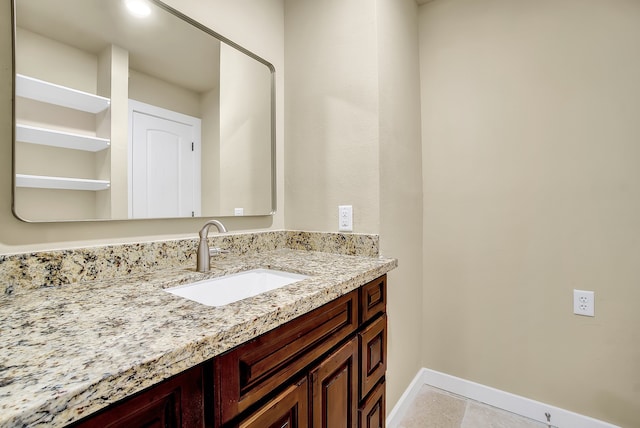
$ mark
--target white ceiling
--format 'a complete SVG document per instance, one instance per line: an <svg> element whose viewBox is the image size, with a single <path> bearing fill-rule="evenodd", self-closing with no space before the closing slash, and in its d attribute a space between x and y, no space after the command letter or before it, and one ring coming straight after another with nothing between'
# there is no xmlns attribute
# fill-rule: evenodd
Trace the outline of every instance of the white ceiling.
<svg viewBox="0 0 640 428"><path fill-rule="evenodd" d="M203 92L211 89L217 80L219 53L219 42L210 35L163 10L156 6L151 16L143 19L133 17L127 13L122 0L18 0L16 4L16 21L18 26L68 45L73 46L84 51L97 54L110 44L119 46L129 51L130 68L197 92Z"/></svg>

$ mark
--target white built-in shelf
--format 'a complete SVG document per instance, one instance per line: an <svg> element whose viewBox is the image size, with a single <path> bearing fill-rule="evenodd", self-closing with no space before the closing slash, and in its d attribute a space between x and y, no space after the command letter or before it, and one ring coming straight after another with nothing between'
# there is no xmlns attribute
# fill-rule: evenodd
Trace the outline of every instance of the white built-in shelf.
<svg viewBox="0 0 640 428"><path fill-rule="evenodd" d="M110 106L110 99L104 97L55 84L19 74L16 74L16 80L15 84L16 92L16 96L32 99L43 102L57 105L95 114L105 110Z"/></svg>
<svg viewBox="0 0 640 428"><path fill-rule="evenodd" d="M79 190L90 191L96 191L105 190L110 187L110 182L106 180L83 179L75 178L57 177L21 174L16 174L16 187L40 188L47 189Z"/></svg>
<svg viewBox="0 0 640 428"><path fill-rule="evenodd" d="M110 144L110 140L96 137L43 128L26 125L16 124L16 141L42 145L93 152L97 152L108 148Z"/></svg>

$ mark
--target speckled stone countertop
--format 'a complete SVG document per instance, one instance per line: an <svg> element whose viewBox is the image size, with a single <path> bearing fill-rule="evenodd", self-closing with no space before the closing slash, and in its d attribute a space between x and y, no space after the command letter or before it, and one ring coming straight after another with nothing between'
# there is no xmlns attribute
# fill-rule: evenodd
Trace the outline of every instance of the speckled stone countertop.
<svg viewBox="0 0 640 428"><path fill-rule="evenodd" d="M0 427L31 426L53 427L66 425L121 399L196 365L326 303L384 274L397 266L397 260L391 259L280 248L253 254L228 254L212 260L212 272L200 274L189 268L171 268L119 278L88 281L9 294L0 298ZM210 307L167 293L162 289L196 280L233 273L259 267L308 274L309 278L263 294L221 307Z"/></svg>

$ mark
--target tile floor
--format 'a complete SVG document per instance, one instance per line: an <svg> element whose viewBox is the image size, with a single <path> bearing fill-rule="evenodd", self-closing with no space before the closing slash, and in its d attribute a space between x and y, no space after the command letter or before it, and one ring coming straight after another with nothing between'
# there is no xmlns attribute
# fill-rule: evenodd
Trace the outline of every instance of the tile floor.
<svg viewBox="0 0 640 428"><path fill-rule="evenodd" d="M459 396L430 386L424 385L401 421L397 428L547 428L548 425Z"/></svg>

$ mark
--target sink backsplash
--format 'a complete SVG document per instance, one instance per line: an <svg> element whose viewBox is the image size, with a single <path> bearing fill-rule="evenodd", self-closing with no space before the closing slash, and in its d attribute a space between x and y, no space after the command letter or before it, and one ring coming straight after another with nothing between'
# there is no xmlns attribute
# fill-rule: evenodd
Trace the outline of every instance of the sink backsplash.
<svg viewBox="0 0 640 428"><path fill-rule="evenodd" d="M198 238L114 245L85 248L4 255L0 255L0 292L9 295L17 291L65 285L84 281L101 280L141 274L154 270L195 267L196 253ZM264 232L243 233L209 236L209 245L227 250L232 254L241 254L285 248L299 250L327 252L348 255L379 257L379 235L289 231L268 231Z"/></svg>

